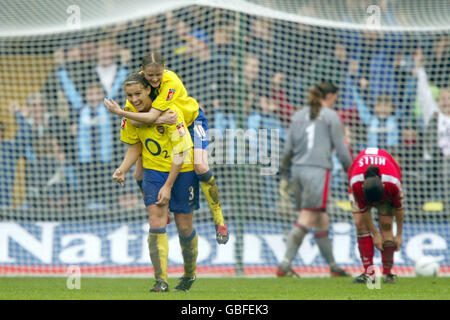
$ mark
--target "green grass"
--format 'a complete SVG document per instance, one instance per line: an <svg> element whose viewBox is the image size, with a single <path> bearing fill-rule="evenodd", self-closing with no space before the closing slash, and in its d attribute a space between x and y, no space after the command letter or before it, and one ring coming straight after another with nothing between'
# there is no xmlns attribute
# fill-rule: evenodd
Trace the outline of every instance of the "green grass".
<svg viewBox="0 0 450 320"><path fill-rule="evenodd" d="M131 278L81 278L81 288L69 290L66 285L67 278L19 277L2 277L0 281L0 300L6 300L127 300L187 300L320 300L427 300L450 300L450 278L399 278L396 285L381 284L381 288L370 290L366 285L352 284L350 278L302 278L298 279L280 278L199 278L189 292L149 293L149 289L153 284L153 279ZM179 279L171 278L168 283L170 288L175 287Z"/></svg>

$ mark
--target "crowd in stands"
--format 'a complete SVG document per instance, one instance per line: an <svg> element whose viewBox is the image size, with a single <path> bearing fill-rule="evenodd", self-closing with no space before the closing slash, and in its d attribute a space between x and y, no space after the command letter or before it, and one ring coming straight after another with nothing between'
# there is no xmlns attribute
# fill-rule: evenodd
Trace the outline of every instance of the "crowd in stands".
<svg viewBox="0 0 450 320"><path fill-rule="evenodd" d="M222 9L189 7L140 20L116 25L100 30L79 31L53 47L53 67L40 91L30 95L22 107L13 101L6 107L14 115L17 131L12 139L5 138L4 131L8 124L0 119L0 140L1 154L0 207L12 207L13 185L17 178L16 165L20 158L26 161L26 200L16 205L23 208L36 207L68 208L74 206L97 210L124 205L119 199L124 193L112 180L111 176L125 148L120 141L120 119L109 113L102 102L105 96L124 103L122 82L130 72L139 70L141 58L149 51L158 51L165 57L168 67L180 75L190 95L196 98L205 110L211 127L223 133L228 129L279 129L282 141L294 113L305 105L308 88L322 80L330 80L339 87L339 98L336 108L341 117L353 155L369 145L386 149L398 159L403 170L405 193L417 202L432 199L449 202L450 159L450 37L448 33L429 35L392 32L377 32L333 29L244 15L239 20L234 13ZM346 177L337 164L333 172L334 186L342 191ZM391 25L395 22L395 16L385 15ZM276 176L265 182L270 186L276 182ZM130 182L130 194L139 192ZM277 188L273 187L273 200L277 198Z"/></svg>

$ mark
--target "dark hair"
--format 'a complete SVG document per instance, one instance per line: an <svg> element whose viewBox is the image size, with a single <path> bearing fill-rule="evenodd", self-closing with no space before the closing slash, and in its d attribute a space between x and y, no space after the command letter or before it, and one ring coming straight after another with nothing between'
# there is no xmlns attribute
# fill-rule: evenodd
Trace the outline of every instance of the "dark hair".
<svg viewBox="0 0 450 320"><path fill-rule="evenodd" d="M378 202L382 199L383 193L383 184L381 180L380 172L379 168L371 164L366 170L364 174L365 179L363 185L363 191L364 197L367 202L372 204Z"/></svg>
<svg viewBox="0 0 450 320"><path fill-rule="evenodd" d="M309 94L308 103L311 109L310 114L310 120L316 119L319 114L321 106L321 101L325 98L327 94L332 93L334 94L337 93L338 89L334 84L328 81L323 81L320 83L315 85L309 90Z"/></svg>
<svg viewBox="0 0 450 320"><path fill-rule="evenodd" d="M380 171L379 167L378 167L374 165L369 165L366 169L364 176L365 178L377 176L380 177Z"/></svg>
<svg viewBox="0 0 450 320"><path fill-rule="evenodd" d="M164 59L161 54L160 54L156 52L150 52L143 58L141 66L144 68L148 66L149 65L157 65L163 67L165 66L165 62Z"/></svg>
<svg viewBox="0 0 450 320"><path fill-rule="evenodd" d="M150 84L143 74L136 72L130 73L123 83L123 87L137 83L139 83L145 88L149 87L150 85Z"/></svg>

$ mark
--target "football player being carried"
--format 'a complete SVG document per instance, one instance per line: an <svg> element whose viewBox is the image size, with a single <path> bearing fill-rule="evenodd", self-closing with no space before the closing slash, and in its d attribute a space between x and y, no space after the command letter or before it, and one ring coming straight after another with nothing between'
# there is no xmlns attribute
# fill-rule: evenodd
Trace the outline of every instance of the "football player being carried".
<svg viewBox="0 0 450 320"><path fill-rule="evenodd" d="M167 271L169 243L166 229L169 210L174 212L176 226L179 234L179 240L184 263L184 274L174 291L188 291L196 278L196 262L198 254L198 236L193 225L193 211L199 208L198 197L198 182L195 177L193 162L192 139L188 130L183 127L184 121L183 114L174 104L169 107L178 114L178 119L174 125L135 127L129 122L125 122L121 129L121 140L129 145L123 161L113 175L114 180L124 186L126 174L141 156L143 164L143 192L145 205L148 212L150 229L148 239L148 246L156 282L150 292L165 292L169 291ZM147 112L151 109L150 90L150 84L142 74L132 72L124 82L124 89L132 112Z"/></svg>
<svg viewBox="0 0 450 320"><path fill-rule="evenodd" d="M212 214L216 231L216 239L218 244L226 244L229 238L229 232L223 216L218 189L215 178L208 164L208 157L207 150L209 143L207 135L208 129L208 122L203 111L199 106L198 102L194 98L189 96L185 86L176 73L165 68L165 62L163 57L158 53L149 53L143 59L140 73L144 75L151 85L151 90L150 97L152 101L152 108L147 112L136 113L129 111L127 106L124 110L113 100L104 100L109 111L127 119L124 121L129 121L136 127L149 126L160 123L169 124L175 124L171 121L171 117L176 120L176 114L168 108L174 104L183 114L194 144L194 166L195 172ZM136 164L135 175L136 180L142 192L142 162L140 158Z"/></svg>

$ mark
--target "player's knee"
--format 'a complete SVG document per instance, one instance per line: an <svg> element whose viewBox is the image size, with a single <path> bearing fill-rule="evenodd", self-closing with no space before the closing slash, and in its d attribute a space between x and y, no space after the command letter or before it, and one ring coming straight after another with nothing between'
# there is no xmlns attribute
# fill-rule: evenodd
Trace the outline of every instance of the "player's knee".
<svg viewBox="0 0 450 320"><path fill-rule="evenodd" d="M307 228L307 229L311 229L315 226L316 220L315 212L307 209L302 209L298 218L297 223Z"/></svg>
<svg viewBox="0 0 450 320"><path fill-rule="evenodd" d="M154 229L158 229L165 228L167 225L167 218L163 219L165 218L158 216L151 216L149 220L149 222L150 228Z"/></svg>
<svg viewBox="0 0 450 320"><path fill-rule="evenodd" d="M330 226L330 225L329 221L328 223L324 222L319 222L314 225L314 229L319 230L328 230Z"/></svg>
<svg viewBox="0 0 450 320"><path fill-rule="evenodd" d="M194 166L195 173L199 175L199 174L203 174L209 171L209 168L208 163L202 162L198 162L200 163L195 163Z"/></svg>
<svg viewBox="0 0 450 320"><path fill-rule="evenodd" d="M194 148L194 169L197 175L198 174L202 174L209 171L210 169L208 163L208 155L206 150L198 148Z"/></svg>
<svg viewBox="0 0 450 320"><path fill-rule="evenodd" d="M382 222L384 223L380 223L380 227L381 231L388 232L392 230L392 223L388 222Z"/></svg>
<svg viewBox="0 0 450 320"><path fill-rule="evenodd" d="M191 225L185 225L183 226L178 226L178 232L181 237L185 238L191 235L193 231L193 226Z"/></svg>
<svg viewBox="0 0 450 320"><path fill-rule="evenodd" d="M369 229L362 219L355 219L355 226L358 234L368 233L369 231Z"/></svg>
<svg viewBox="0 0 450 320"><path fill-rule="evenodd" d="M330 225L330 221L327 213L326 211L318 213L318 215L317 220L316 220L314 228L318 230L328 230Z"/></svg>
<svg viewBox="0 0 450 320"><path fill-rule="evenodd" d="M180 236L185 237L189 236L192 233L193 229L192 214L175 214L175 220L177 229Z"/></svg>

